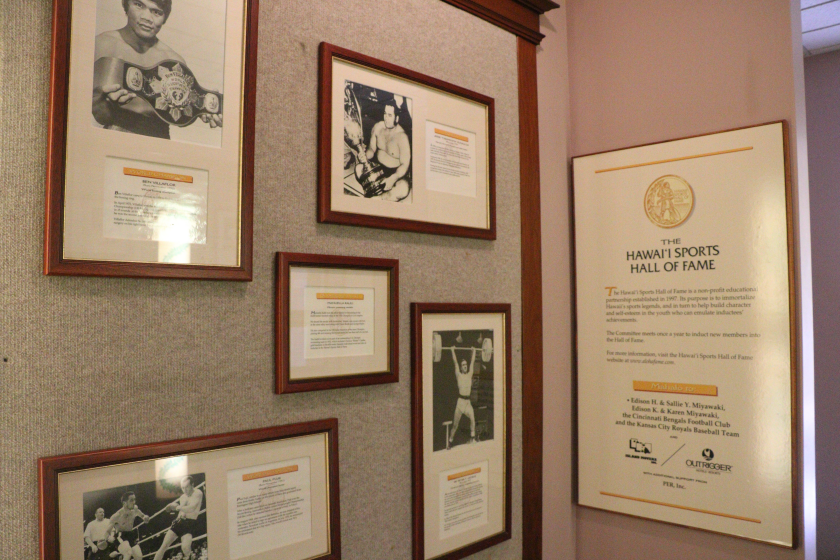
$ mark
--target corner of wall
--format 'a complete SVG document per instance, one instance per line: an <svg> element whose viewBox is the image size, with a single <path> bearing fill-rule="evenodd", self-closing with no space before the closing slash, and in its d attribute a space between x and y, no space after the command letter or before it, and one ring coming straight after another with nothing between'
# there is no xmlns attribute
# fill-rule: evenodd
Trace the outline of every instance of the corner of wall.
<svg viewBox="0 0 840 560"><path fill-rule="evenodd" d="M805 92L800 0L791 0L791 53L793 64L795 115L791 127L793 141L790 147L791 155L791 172L795 187L796 239L798 273L799 347L799 416L801 440L799 444L800 461L802 470L800 483L802 510L801 542L805 560L817 560L816 535L816 469L815 444L814 339L812 271L811 254L811 230Z"/></svg>
<svg viewBox="0 0 840 560"><path fill-rule="evenodd" d="M566 7L564 2L559 9L552 10L541 18L541 30L546 36L538 49L538 78L542 235L544 350L544 454L543 558L548 560L576 558L576 518L573 492L574 454L570 452L574 445L573 351L570 212L569 208L570 190L568 167L569 113L568 60Z"/></svg>

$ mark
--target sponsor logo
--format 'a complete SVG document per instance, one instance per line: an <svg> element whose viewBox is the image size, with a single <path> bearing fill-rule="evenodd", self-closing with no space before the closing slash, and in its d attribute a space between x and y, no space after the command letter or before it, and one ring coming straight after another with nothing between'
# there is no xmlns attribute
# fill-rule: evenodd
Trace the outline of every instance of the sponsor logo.
<svg viewBox="0 0 840 560"><path fill-rule="evenodd" d="M643 442L635 438L631 438L629 441L629 448L638 454L625 454L626 458L647 460L652 464L657 464L657 458L649 456L653 451L652 444Z"/></svg>
<svg viewBox="0 0 840 560"><path fill-rule="evenodd" d="M731 473L734 466L726 464L711 462L715 455L711 448L704 448L701 453L702 460L698 460L686 459L686 467L697 469L696 470L713 474Z"/></svg>
<svg viewBox="0 0 840 560"><path fill-rule="evenodd" d="M635 438L630 439L629 447L638 453L642 453L649 454L652 452L652 444L646 443L640 441Z"/></svg>

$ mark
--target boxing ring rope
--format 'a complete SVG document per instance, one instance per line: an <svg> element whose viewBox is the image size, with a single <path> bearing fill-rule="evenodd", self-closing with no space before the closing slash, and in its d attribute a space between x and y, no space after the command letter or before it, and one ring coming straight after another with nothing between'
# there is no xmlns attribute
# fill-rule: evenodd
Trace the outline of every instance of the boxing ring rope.
<svg viewBox="0 0 840 560"><path fill-rule="evenodd" d="M166 549L167 552L173 549L180 547L182 545L179 543L175 543ZM206 532L205 534L197 537L194 537L192 542L194 543L198 541L207 537ZM154 551L143 555L143 558L149 557L155 555L158 551Z"/></svg>
<svg viewBox="0 0 840 560"><path fill-rule="evenodd" d="M165 506L165 507L149 517L149 522L150 521L165 511L167 506ZM205 481L196 486L195 485L195 489L199 489L204 486L206 485L206 481ZM139 523L135 529L138 528L147 523L146 521ZM144 541L139 541L142 542Z"/></svg>
<svg viewBox="0 0 840 560"><path fill-rule="evenodd" d="M168 526L163 529L137 542L138 545L155 538L167 532L171 528ZM165 512L168 505L149 517L149 522L156 517ZM206 532L204 535L193 538L193 542L203 539L207 537ZM182 546L181 544L176 542L166 550L168 551L174 548ZM143 555L143 558L155 555L157 550ZM200 489L206 485L206 481L194 487L196 489ZM144 521L136 526L133 530L136 530L143 525L149 523ZM196 514L199 515L206 513L206 508L200 511Z"/></svg>
<svg viewBox="0 0 840 560"><path fill-rule="evenodd" d="M164 533L169 530L170 526L167 526L167 527L160 531L143 539L138 541L138 544L142 544L142 543L152 539ZM202 510L196 515L200 515L206 512L206 508ZM138 527L140 526L139 524Z"/></svg>

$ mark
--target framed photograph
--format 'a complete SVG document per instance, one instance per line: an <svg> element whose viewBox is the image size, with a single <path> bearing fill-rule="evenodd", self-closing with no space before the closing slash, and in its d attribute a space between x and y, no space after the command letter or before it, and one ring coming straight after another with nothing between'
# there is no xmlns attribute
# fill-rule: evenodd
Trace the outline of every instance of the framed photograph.
<svg viewBox="0 0 840 560"><path fill-rule="evenodd" d="M54 0L45 234L44 274L67 275L250 280L252 272L253 162L258 0Z"/></svg>
<svg viewBox="0 0 840 560"><path fill-rule="evenodd" d="M398 382L398 307L399 260L295 253L277 253L276 330L276 394Z"/></svg>
<svg viewBox="0 0 840 560"><path fill-rule="evenodd" d="M496 239L495 210L494 102L492 98L380 60L323 42L320 47L319 114L319 198L318 221L486 239Z"/></svg>
<svg viewBox="0 0 840 560"><path fill-rule="evenodd" d="M511 538L511 330L509 304L412 303L411 308L413 380L412 401L413 503L413 556L415 560L460 559Z"/></svg>
<svg viewBox="0 0 840 560"><path fill-rule="evenodd" d="M240 560L338 560L340 556L339 488L337 419L325 420L170 442L39 459L41 560L144 560Z"/></svg>
<svg viewBox="0 0 840 560"><path fill-rule="evenodd" d="M573 158L576 266L578 502L583 506L789 547L795 547L796 462L795 423L797 339L787 124L778 122Z"/></svg>

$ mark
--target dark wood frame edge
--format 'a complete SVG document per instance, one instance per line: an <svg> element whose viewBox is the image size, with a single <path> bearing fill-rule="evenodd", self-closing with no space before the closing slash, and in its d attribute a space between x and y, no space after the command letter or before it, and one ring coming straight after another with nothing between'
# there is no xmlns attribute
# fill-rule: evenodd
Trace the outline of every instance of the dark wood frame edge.
<svg viewBox="0 0 840 560"><path fill-rule="evenodd" d="M789 127L787 120L783 119L710 132L602 151L572 157L570 168L570 206L572 228L571 247L573 270L572 286L576 286L576 252L574 222L574 160L592 156L742 130L777 124L782 125L785 186L788 265L791 360L791 443L792 447L791 464L792 514L792 545L787 545L661 520L644 517L579 503L579 481L576 474L580 470L579 457L575 442L575 475L574 488L576 506L618 515L700 531L778 548L794 550L799 546L798 502L799 480L798 434L801 427L798 403L799 391L798 377L799 367L799 338L801 334L799 324L798 306L799 288L796 262L797 248L795 240L793 193L790 162ZM576 442L580 437L579 431L577 380L579 372L578 363L577 302L576 293L573 293L572 305L574 320L574 386L575 436Z"/></svg>
<svg viewBox="0 0 840 560"><path fill-rule="evenodd" d="M505 414L506 437L505 442L505 527L503 531L437 557L434 560L458 560L512 538L512 471L512 362L511 305L502 303L414 303L410 305L411 321L411 352L412 374L411 402L412 464L412 551L414 560L424 560L424 512L423 422L422 383L422 320L424 314L442 314L446 313L467 314L503 314L505 318L505 389L506 393Z"/></svg>
<svg viewBox="0 0 840 560"><path fill-rule="evenodd" d="M552 0L443 0L443 1L470 13L495 25L510 32L518 37L536 45L540 43L544 36L540 31L538 16L560 6ZM524 15L520 9L518 15L513 15L512 11L504 6L519 5L527 9Z"/></svg>
<svg viewBox="0 0 840 560"><path fill-rule="evenodd" d="M243 75L243 132L241 148L239 266L194 265L70 259L63 258L64 178L66 166L66 154L70 57L70 37L72 29L72 0L53 0L52 43L48 132L44 238L43 275L51 276L77 276L252 281L253 270L253 197L257 52L259 0L245 0L245 35Z"/></svg>
<svg viewBox="0 0 840 560"><path fill-rule="evenodd" d="M392 383L399 382L399 260L349 256L300 253L277 252L275 262L276 283L275 296L275 393L279 394L314 391ZM289 280L291 266L326 268L389 271L389 330L390 344L388 372L349 375L294 381L290 381L289 346L290 334L288 325L290 305Z"/></svg>
<svg viewBox="0 0 840 560"><path fill-rule="evenodd" d="M221 434L133 446L42 458L38 459L39 495L39 547L41 560L60 560L57 510L58 496L58 476L62 473L91 468L113 466L130 462L151 460L166 456L218 450L231 447L254 444L322 433L326 433L328 438L327 458L329 462L328 484L330 552L312 560L341 560L340 524L339 447L338 421L335 417L314 421Z"/></svg>
<svg viewBox="0 0 840 560"><path fill-rule="evenodd" d="M325 42L319 44L318 136L318 198L317 219L319 223L325 223L378 228L490 240L496 240L496 184L495 161L495 100L487 96L412 70ZM488 112L488 220L490 226L486 229L428 222L398 218L334 211L331 206L332 164L331 158L332 122L332 62L334 58L340 59L395 76L397 78L410 81L485 105Z"/></svg>

